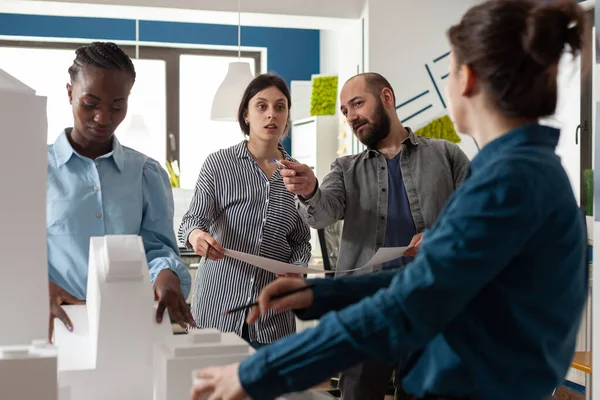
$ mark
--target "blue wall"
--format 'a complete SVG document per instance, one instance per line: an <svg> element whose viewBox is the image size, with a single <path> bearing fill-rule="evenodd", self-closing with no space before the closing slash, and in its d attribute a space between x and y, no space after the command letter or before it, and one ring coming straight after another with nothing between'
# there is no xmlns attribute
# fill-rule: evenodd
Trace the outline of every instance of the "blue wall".
<svg viewBox="0 0 600 400"><path fill-rule="evenodd" d="M312 74L319 73L320 63L320 30L259 27L241 27L241 46L263 47L267 48L267 69L282 76L289 84L291 80L310 80ZM135 40L135 20L124 19L69 17L11 14L0 13L0 35L89 39L94 40ZM139 20L139 41L196 44L237 46L237 26L208 24L150 21ZM284 143L286 150L290 151L289 137Z"/></svg>

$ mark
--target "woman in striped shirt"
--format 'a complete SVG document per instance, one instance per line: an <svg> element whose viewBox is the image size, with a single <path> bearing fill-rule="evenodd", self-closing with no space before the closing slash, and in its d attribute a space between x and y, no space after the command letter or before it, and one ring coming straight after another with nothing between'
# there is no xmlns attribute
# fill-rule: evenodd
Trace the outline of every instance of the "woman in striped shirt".
<svg viewBox="0 0 600 400"><path fill-rule="evenodd" d="M246 304L257 298L262 289L277 277L272 273L224 255L225 248L304 266L308 264L311 249L309 229L297 212L294 195L286 190L274 159L292 160L280 143L289 128L290 93L286 83L278 76L262 73L251 82L244 93L238 112L238 122L247 139L232 147L212 153L205 161L199 175L193 199L179 229L180 240L207 260L197 273L193 303L193 315L199 327L217 329L223 332L235 332L255 347L271 343L296 331L294 313L288 312L267 314L255 324L248 326L245 321L245 312L224 315L225 310Z"/></svg>

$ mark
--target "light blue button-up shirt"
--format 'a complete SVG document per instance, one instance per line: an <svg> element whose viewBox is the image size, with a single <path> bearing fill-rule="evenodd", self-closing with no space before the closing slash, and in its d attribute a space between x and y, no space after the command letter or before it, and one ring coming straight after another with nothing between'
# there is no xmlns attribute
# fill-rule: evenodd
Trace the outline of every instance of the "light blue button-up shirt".
<svg viewBox="0 0 600 400"><path fill-rule="evenodd" d="M163 269L171 269L180 279L183 296L187 298L191 284L190 274L181 260L173 228L174 206L168 175L156 161L132 149L123 146L114 137L113 151L94 160L82 156L73 149L67 137L69 129L60 135L54 144L48 146L47 208L46 212L49 279L79 299L86 299L90 237L123 234L141 235L146 252L150 276L152 283Z"/></svg>

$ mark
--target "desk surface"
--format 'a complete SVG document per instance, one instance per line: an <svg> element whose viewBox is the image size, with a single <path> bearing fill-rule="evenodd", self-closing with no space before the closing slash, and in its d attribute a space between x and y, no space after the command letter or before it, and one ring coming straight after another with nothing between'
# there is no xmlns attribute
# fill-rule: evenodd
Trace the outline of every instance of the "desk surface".
<svg viewBox="0 0 600 400"><path fill-rule="evenodd" d="M591 352L575 352L575 354L572 363L572 368L582 371L591 375L592 371L592 357Z"/></svg>

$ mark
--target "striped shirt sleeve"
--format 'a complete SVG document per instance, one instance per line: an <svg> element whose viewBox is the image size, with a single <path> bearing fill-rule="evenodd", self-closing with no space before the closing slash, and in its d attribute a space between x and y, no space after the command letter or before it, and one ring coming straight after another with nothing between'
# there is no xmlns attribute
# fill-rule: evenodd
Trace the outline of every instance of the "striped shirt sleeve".
<svg viewBox="0 0 600 400"><path fill-rule="evenodd" d="M199 174L195 189L195 192L188 211L183 218L179 230L179 239L181 243L185 243L186 247L191 250L193 248L188 241L189 234L195 229L199 229L208 233L210 227L214 220L216 213L215 180L214 155L211 153L204 163Z"/></svg>

